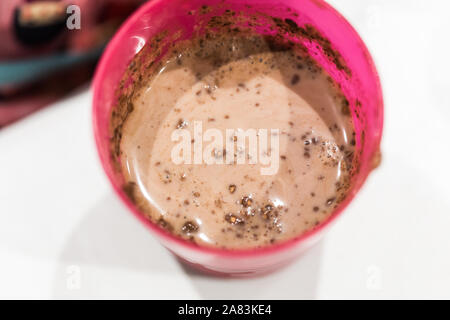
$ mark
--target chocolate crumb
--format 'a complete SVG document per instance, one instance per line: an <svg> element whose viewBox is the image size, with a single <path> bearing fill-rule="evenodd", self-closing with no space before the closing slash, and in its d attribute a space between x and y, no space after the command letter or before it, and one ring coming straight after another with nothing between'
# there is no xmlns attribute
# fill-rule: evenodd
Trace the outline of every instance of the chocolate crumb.
<svg viewBox="0 0 450 320"><path fill-rule="evenodd" d="M173 228L171 224L166 221L166 220L161 217L160 217L157 222L158 225L162 228L166 230L171 231Z"/></svg>
<svg viewBox="0 0 450 320"><path fill-rule="evenodd" d="M181 129L186 127L187 126L187 122L182 119L179 119L176 126L177 129Z"/></svg>
<svg viewBox="0 0 450 320"><path fill-rule="evenodd" d="M244 220L231 213L230 213L225 216L225 220L231 224L236 225L240 224L244 224Z"/></svg>
<svg viewBox="0 0 450 320"><path fill-rule="evenodd" d="M344 99L342 103L341 112L344 116L350 116L351 112L350 113L349 102L347 99Z"/></svg>
<svg viewBox="0 0 450 320"><path fill-rule="evenodd" d="M134 193L136 185L136 183L134 182L128 182L123 186L123 190L128 197L134 202L135 202L135 198Z"/></svg>
<svg viewBox="0 0 450 320"><path fill-rule="evenodd" d="M246 208L252 205L253 201L249 196L244 196L241 201L241 204Z"/></svg>
<svg viewBox="0 0 450 320"><path fill-rule="evenodd" d="M222 200L220 199L216 199L214 202L215 206L218 208L222 208Z"/></svg>
<svg viewBox="0 0 450 320"><path fill-rule="evenodd" d="M273 209L273 206L269 204L265 206L262 210L262 217L267 220L269 217L270 219L270 215Z"/></svg>
<svg viewBox="0 0 450 320"><path fill-rule="evenodd" d="M194 233L198 231L199 228L198 225L191 221L188 221L182 226L181 231L186 234Z"/></svg>
<svg viewBox="0 0 450 320"><path fill-rule="evenodd" d="M298 74L294 74L291 80L291 85L297 85L295 84L299 83L300 79L300 76Z"/></svg>
<svg viewBox="0 0 450 320"><path fill-rule="evenodd" d="M334 197L327 199L326 204L328 206L332 205L333 203L336 199L337 198Z"/></svg>
<svg viewBox="0 0 450 320"><path fill-rule="evenodd" d="M230 185L229 185L228 189L231 194L233 194L236 190L237 186L236 188L236 185L232 184Z"/></svg>

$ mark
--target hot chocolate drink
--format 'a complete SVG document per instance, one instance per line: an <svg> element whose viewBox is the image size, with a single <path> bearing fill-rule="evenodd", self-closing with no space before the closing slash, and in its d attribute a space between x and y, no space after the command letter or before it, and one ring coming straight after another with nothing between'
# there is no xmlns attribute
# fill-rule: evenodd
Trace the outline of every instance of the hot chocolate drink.
<svg viewBox="0 0 450 320"><path fill-rule="evenodd" d="M128 112L121 126L120 138L116 144L128 195L136 205L149 219L169 232L203 246L231 249L246 249L266 246L293 239L313 229L328 219L348 193L355 145L355 135L347 100L329 75L311 59L301 47L278 45L266 37L235 35L197 38L181 44L165 53L158 67L136 92L128 106Z"/></svg>

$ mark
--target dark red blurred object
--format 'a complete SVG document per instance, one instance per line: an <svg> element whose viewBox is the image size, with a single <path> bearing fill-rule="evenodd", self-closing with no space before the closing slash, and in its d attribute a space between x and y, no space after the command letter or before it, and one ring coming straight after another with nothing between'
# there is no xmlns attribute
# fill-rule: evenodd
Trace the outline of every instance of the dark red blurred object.
<svg viewBox="0 0 450 320"><path fill-rule="evenodd" d="M53 102L87 81L91 78L96 61L106 43L124 19L136 9L145 0L57 0L53 1L29 0L0 0L0 127L7 125ZM74 4L79 12L79 28L69 29L66 22L76 11L66 9Z"/></svg>

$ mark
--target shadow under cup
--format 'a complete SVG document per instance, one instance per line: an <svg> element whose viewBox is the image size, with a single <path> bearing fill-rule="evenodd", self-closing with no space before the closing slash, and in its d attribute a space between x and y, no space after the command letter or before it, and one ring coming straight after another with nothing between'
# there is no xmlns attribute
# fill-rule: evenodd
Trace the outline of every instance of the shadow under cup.
<svg viewBox="0 0 450 320"><path fill-rule="evenodd" d="M97 146L103 167L117 194L128 207L166 247L182 260L203 270L226 275L244 276L269 272L289 262L315 243L353 198L379 160L379 150L383 121L383 101L378 75L367 48L353 28L337 11L321 0L232 0L228 1L210 0L206 1L190 0L155 0L147 3L126 21L109 44L97 68L93 86L93 122ZM352 178L352 186L346 198L327 221L313 230L289 241L260 249L240 251L200 247L190 242L177 238L146 219L127 196L122 175L117 168L111 145L110 117L113 110L145 71L136 69L151 67L172 44L206 32L214 32L219 28L231 32L241 29L298 43L304 46L312 58L327 71L340 87L348 101L348 108L352 115L356 136L355 168ZM143 57L139 66L130 63L137 53Z"/></svg>

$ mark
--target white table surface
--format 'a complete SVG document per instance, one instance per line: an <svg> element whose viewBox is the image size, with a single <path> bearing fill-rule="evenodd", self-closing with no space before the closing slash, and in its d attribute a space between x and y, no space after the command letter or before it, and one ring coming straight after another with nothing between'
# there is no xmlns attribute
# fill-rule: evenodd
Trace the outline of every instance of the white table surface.
<svg viewBox="0 0 450 320"><path fill-rule="evenodd" d="M450 86L449 39L450 23L448 17L450 3L445 0L332 0L332 4L341 11L358 30L372 52L382 79L386 106L382 165L370 178L357 198L321 243L292 265L266 277L243 280L218 279L201 275L186 269L171 256L124 207L114 196L97 159L91 128L91 92L88 88L82 89L68 98L0 131L0 298L193 298L253 299L344 298L450 298Z"/></svg>

